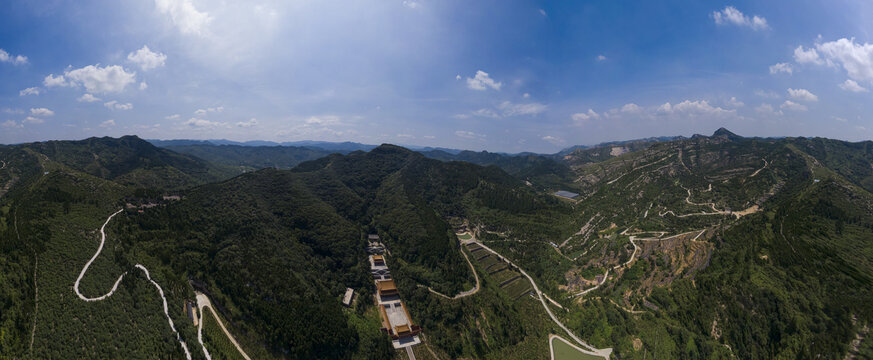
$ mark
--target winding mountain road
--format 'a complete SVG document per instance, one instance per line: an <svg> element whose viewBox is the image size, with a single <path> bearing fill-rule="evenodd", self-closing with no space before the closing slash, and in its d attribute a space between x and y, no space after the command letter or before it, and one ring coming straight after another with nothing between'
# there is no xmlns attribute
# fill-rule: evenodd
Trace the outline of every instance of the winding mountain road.
<svg viewBox="0 0 873 360"><path fill-rule="evenodd" d="M562 323L556 317L549 307L542 293L531 276L530 276L521 268L508 259L498 253L484 244L474 239L467 241L476 243L502 260L513 266L524 276L529 280L542 304L550 318L574 340L587 349L586 353L592 354L597 356L601 356L607 359L611 356L612 348L598 349L578 337Z"/></svg>
<svg viewBox="0 0 873 360"><path fill-rule="evenodd" d="M105 244L106 237L105 232L105 227L113 217L122 212L123 208L109 216L106 221L100 229L101 237L101 241L97 250L90 260L85 265L79 275L74 284L74 291L81 300L89 302L101 301L113 295L127 272L122 273L116 281L109 292L100 296L92 298L87 297L80 292L79 288L80 282L90 266L100 254ZM163 311L168 321L170 327L180 344L188 360L191 360L191 355L185 343L176 329L173 322L168 313L168 307L165 295L161 287L155 281L151 279L149 272L141 263L134 266L142 271L146 277L157 289L163 301Z"/></svg>
<svg viewBox="0 0 873 360"><path fill-rule="evenodd" d="M209 299L205 294L199 292L195 292L200 320L198 324L198 340L207 359L210 360L212 359L210 354L206 348L202 338L202 331L204 316L204 308L208 307L213 317L217 322L224 333L231 342L236 348L243 358L247 360L251 360L249 356L244 351L235 339L226 328L213 308Z"/></svg>
<svg viewBox="0 0 873 360"><path fill-rule="evenodd" d="M461 252L469 266L474 276L475 280L475 285L472 289L460 292L460 293L452 297L441 293L429 287L419 284L420 287L425 287L432 293L450 300L454 300L475 294L479 291L480 287L480 280L476 271L467 254L461 248ZM459 239L463 245L468 242Z"/></svg>

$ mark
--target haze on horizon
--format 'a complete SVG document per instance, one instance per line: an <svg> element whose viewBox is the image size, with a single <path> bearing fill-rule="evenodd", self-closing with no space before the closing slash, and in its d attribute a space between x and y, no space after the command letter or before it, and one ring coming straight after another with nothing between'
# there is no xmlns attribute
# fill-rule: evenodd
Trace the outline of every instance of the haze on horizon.
<svg viewBox="0 0 873 360"><path fill-rule="evenodd" d="M572 145L657 136L708 134L721 126L744 136L819 136L854 141L871 139L873 106L873 3L861 0L751 2L582 2L496 1L471 2L423 0L351 2L255 0L242 4L212 0L61 1L43 2L9 0L0 5L0 144L132 134L151 139L211 139L287 141L310 140L408 144L491 151L551 153Z"/></svg>

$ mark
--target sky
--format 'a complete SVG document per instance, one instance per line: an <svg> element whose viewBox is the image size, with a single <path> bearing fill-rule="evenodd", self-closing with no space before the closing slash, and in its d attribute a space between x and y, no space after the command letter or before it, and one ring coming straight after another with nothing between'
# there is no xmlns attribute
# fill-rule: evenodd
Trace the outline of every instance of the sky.
<svg viewBox="0 0 873 360"><path fill-rule="evenodd" d="M147 139L210 139L290 141L309 140L385 143L508 152L529 151L551 153L565 147L656 136L708 134L723 126L742 136L818 136L854 141L873 139L873 15L873 3L865 0L793 1L523 1L381 0L377 1L209 0L43 0L6 0L0 3L0 144L134 134Z"/></svg>

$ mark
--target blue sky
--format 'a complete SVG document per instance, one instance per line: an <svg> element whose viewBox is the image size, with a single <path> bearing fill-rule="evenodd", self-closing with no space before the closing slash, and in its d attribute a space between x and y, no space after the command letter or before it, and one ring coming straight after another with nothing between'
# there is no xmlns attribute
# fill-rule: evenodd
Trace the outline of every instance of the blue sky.
<svg viewBox="0 0 873 360"><path fill-rule="evenodd" d="M241 4L224 0L34 1L7 0L0 6L0 143L136 134L144 138L174 138L293 141L303 139L425 145L479 150L552 152L571 145L654 136L708 134L722 126L747 136L820 136L856 141L873 138L873 3L866 1L587 1L547 2L525 1L247 1Z"/></svg>

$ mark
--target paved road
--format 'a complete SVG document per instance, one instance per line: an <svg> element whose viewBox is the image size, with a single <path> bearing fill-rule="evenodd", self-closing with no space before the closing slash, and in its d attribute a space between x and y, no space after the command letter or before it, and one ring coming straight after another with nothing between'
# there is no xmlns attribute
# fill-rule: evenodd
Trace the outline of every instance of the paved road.
<svg viewBox="0 0 873 360"><path fill-rule="evenodd" d="M426 287L430 292L448 299L454 300L475 294L479 291L480 287L480 280L476 271L467 254L461 248L460 250L469 266L474 276L476 284L472 289L460 292L460 293L452 297L450 297L435 290L430 287ZM463 245L467 243L463 240L459 239Z"/></svg>
<svg viewBox="0 0 873 360"><path fill-rule="evenodd" d="M198 307L198 311L200 315L200 320L198 324L198 340L207 359L211 359L211 357L204 345L202 338L202 331L204 315L204 308L208 307L213 316L216 320L224 333L242 356L247 360L251 360L234 338L226 328L213 308L209 299L205 294L199 292L195 292Z"/></svg>
<svg viewBox="0 0 873 360"><path fill-rule="evenodd" d="M108 293L94 298L89 298L85 296L80 292L79 287L80 282L89 267L101 252L104 246L106 238L105 231L105 227L114 216L122 212L123 208L109 216L106 221L100 229L101 237L101 242L96 252L83 268L74 284L74 290L78 297L84 301L88 302L101 301L111 296L117 290L118 286L127 272L121 274ZM191 355L185 343L176 329L173 322L168 313L168 305L163 290L156 282L151 279L149 272L143 265L136 264L135 267L143 271L146 277L157 289L163 301L163 310L170 327L175 335L185 353L187 359L191 360Z"/></svg>
<svg viewBox="0 0 873 360"><path fill-rule="evenodd" d="M572 338L588 350L588 352L609 359L613 348L598 349L579 338L562 323L557 318L552 312L538 287L532 277L527 274L524 270L512 262L484 244L474 239L469 242L473 242L481 246L494 254L504 261L518 269L518 271L530 281L542 304L548 314L552 320Z"/></svg>

